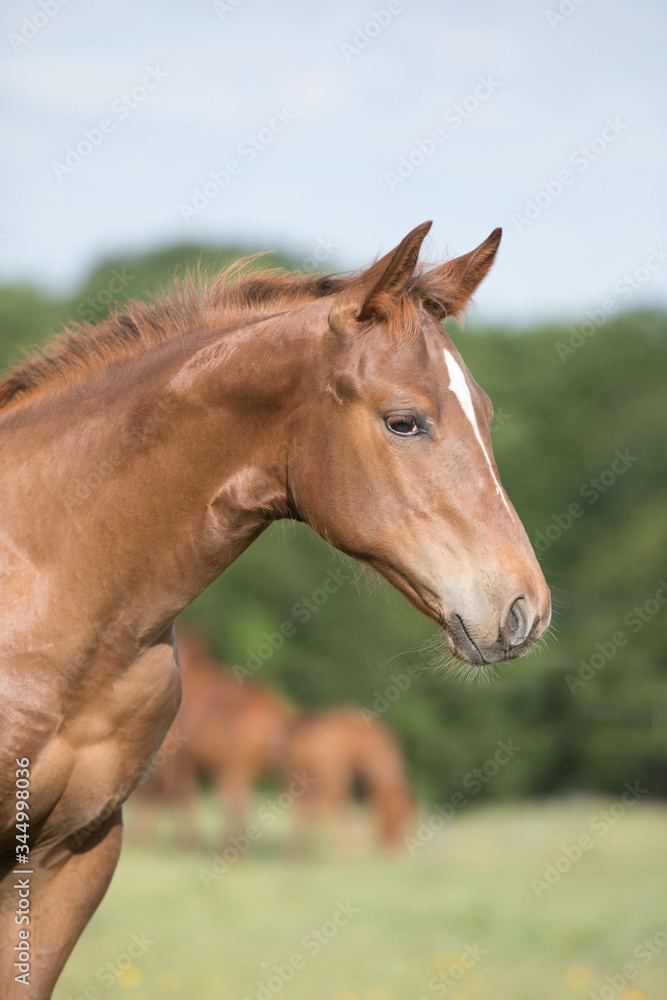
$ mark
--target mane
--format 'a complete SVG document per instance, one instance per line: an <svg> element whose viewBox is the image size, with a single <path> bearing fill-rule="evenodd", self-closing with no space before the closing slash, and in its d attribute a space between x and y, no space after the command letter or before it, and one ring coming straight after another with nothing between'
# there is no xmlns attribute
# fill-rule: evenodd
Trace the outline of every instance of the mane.
<svg viewBox="0 0 667 1000"><path fill-rule="evenodd" d="M220 330L272 315L338 292L347 286L355 277L321 273L292 272L279 268L257 268L257 261L261 254L235 261L211 281L199 267L175 278L165 293L150 297L147 301L131 300L96 325L85 322L72 324L40 349L26 352L23 360L9 370L0 381L0 409L32 397L48 386L78 381L88 373L137 356L152 348L184 337L196 330ZM419 320L414 294L409 291L388 311L380 309L375 319L387 323L397 335L410 337L418 330ZM413 287L418 288L418 277Z"/></svg>

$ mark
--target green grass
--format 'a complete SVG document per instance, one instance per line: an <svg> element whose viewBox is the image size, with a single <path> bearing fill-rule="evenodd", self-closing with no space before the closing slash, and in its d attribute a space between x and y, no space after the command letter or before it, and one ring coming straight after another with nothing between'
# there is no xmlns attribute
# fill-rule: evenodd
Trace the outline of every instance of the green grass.
<svg viewBox="0 0 667 1000"><path fill-rule="evenodd" d="M295 860L284 853L287 828L264 830L254 849L205 887L198 870L211 868L212 851L178 852L164 840L150 850L133 843L131 821L123 856L109 893L79 943L55 993L56 1000L81 997L91 1000L237 1000L247 998L298 1000L484 1000L590 1000L627 962L636 965L638 974L612 996L621 1000L667 999L667 946L644 964L633 950L667 927L667 807L638 802L605 833L590 829L591 819L610 804L603 800L583 798L569 801L467 808L423 847L389 856L372 849L365 826L358 846L344 858L321 850L309 859ZM538 898L530 883L586 832L594 843L561 879ZM154 942L109 986L96 977L98 969L125 953L133 933ZM468 948L484 952L459 981L433 978L461 971L456 962ZM269 978L295 954L304 961L287 984ZM345 918L339 909L339 927L329 924L340 902L359 911ZM209 836L216 818L210 800L202 808ZM317 954L309 934L325 925L325 936Z"/></svg>

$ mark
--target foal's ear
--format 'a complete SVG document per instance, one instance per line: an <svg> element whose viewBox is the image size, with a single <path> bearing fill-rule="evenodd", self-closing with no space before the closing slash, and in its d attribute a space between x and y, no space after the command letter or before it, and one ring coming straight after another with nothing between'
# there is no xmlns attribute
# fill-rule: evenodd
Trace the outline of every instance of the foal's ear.
<svg viewBox="0 0 667 1000"><path fill-rule="evenodd" d="M335 297L329 319L332 329L348 328L352 323L361 323L374 318L384 318L390 310L393 301L405 290L413 275L422 243L433 223L428 221L413 229L396 248L376 262L352 281L347 287Z"/></svg>
<svg viewBox="0 0 667 1000"><path fill-rule="evenodd" d="M502 234L502 228L496 228L485 241L469 253L449 261L421 276L415 283L415 291L420 295L425 306L439 319L452 315L457 316L464 311L471 297L493 264Z"/></svg>

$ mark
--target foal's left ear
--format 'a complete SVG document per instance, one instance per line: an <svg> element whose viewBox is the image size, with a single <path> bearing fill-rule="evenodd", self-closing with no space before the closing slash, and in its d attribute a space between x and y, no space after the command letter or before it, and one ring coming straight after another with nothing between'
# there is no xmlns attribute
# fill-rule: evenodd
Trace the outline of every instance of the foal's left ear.
<svg viewBox="0 0 667 1000"><path fill-rule="evenodd" d="M346 328L355 323L362 323L374 318L384 318L390 310L393 302L407 287L414 272L423 240L432 226L432 222L428 221L413 229L394 250L383 257L356 278L341 292L335 297L329 319L330 326L335 330Z"/></svg>
<svg viewBox="0 0 667 1000"><path fill-rule="evenodd" d="M449 261L420 276L415 283L415 291L421 296L423 303L439 320L449 316L457 316L464 311L470 299L490 269L494 261L502 235L502 228L496 228L483 243L469 253Z"/></svg>

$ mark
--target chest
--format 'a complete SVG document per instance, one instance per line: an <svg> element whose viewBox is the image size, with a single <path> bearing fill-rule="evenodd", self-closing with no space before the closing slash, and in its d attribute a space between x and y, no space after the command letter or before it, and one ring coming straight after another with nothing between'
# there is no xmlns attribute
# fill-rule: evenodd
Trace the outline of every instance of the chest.
<svg viewBox="0 0 667 1000"><path fill-rule="evenodd" d="M59 837L89 827L109 815L130 795L157 751L178 710L181 692L180 673L168 643L151 648L134 662L115 673L109 668L94 669L81 681L77 690L65 693L60 704L44 704L39 711L44 721L39 740L26 715L23 737L21 727L14 733L13 743L27 748L21 755L30 758L30 792L31 816L42 823L44 835Z"/></svg>

